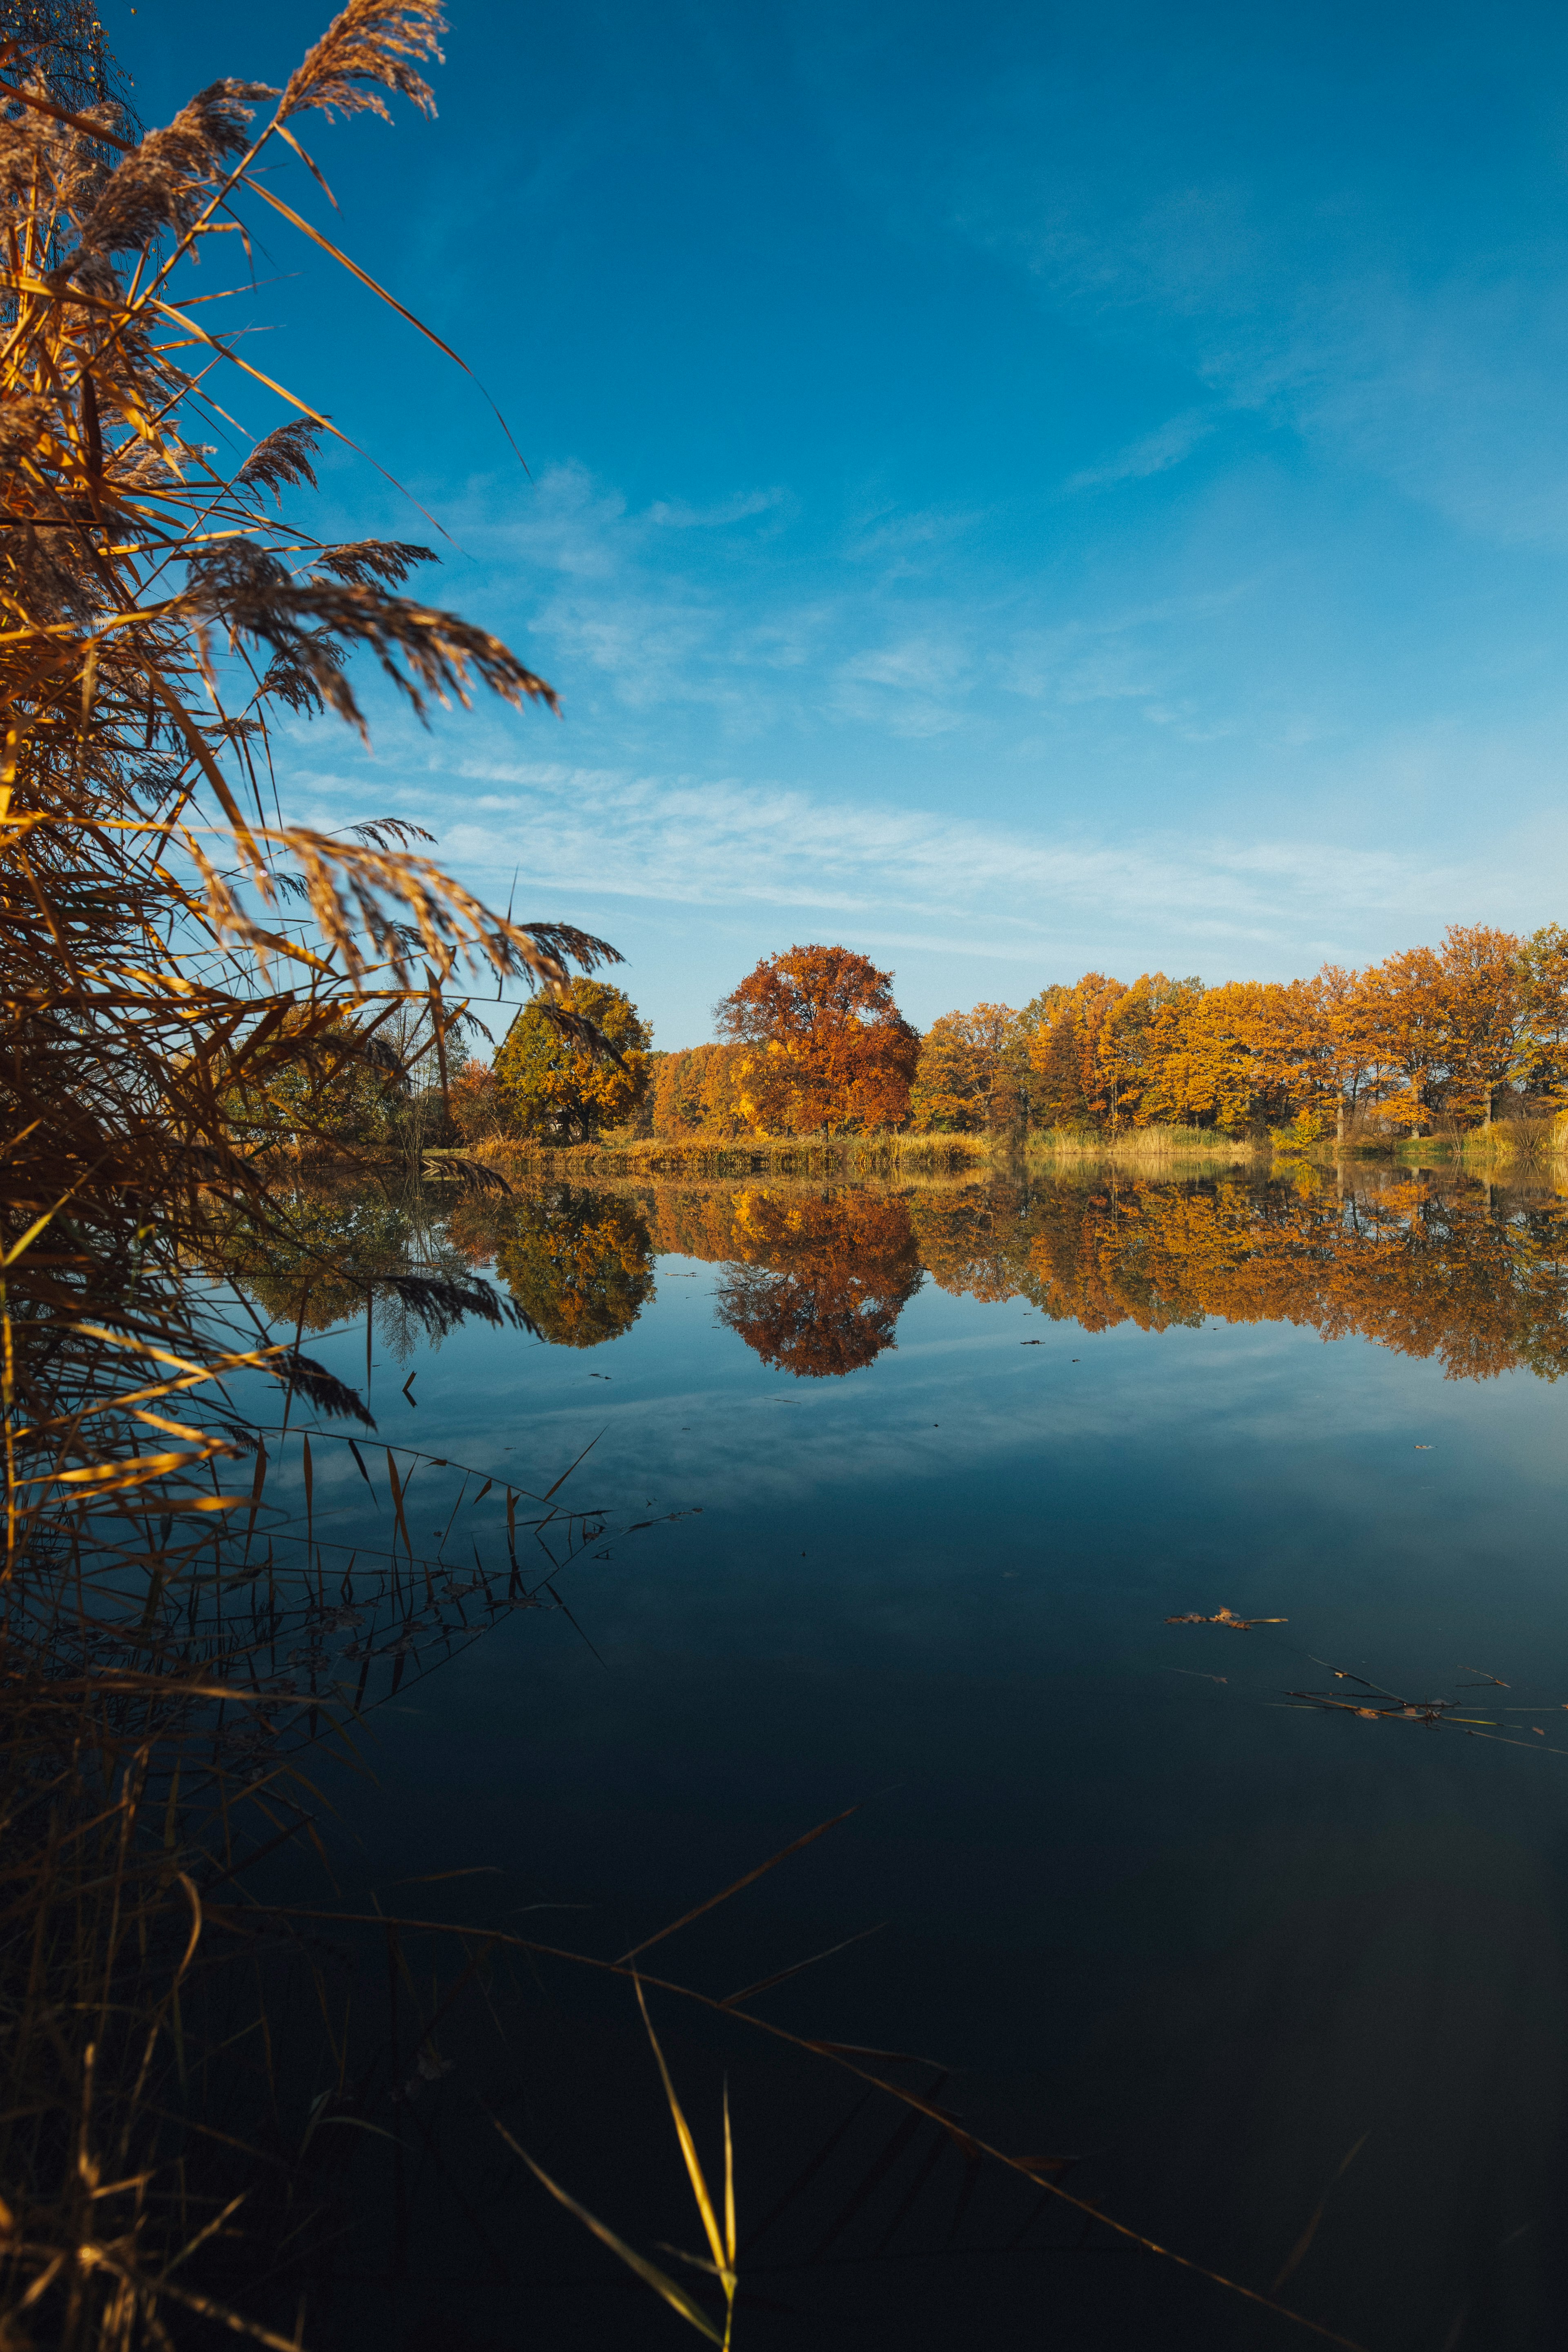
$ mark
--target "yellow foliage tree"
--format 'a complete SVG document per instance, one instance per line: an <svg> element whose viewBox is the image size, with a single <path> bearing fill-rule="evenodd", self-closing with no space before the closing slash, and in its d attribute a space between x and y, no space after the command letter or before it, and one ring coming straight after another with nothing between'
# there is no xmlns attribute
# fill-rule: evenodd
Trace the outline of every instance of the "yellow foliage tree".
<svg viewBox="0 0 1568 2352"><path fill-rule="evenodd" d="M985 1003L966 1013L955 1011L937 1019L923 1037L910 1098L911 1125L924 1132L971 1132L1010 1125L1016 1113L1019 1015L1011 1006Z"/></svg>
<svg viewBox="0 0 1568 2352"><path fill-rule="evenodd" d="M1322 1087L1317 1007L1310 983L1241 982L1181 991L1170 998L1155 1023L1151 1046L1152 1076L1140 1103L1140 1124L1163 1120L1215 1127L1226 1131L1281 1122L1318 1098Z"/></svg>

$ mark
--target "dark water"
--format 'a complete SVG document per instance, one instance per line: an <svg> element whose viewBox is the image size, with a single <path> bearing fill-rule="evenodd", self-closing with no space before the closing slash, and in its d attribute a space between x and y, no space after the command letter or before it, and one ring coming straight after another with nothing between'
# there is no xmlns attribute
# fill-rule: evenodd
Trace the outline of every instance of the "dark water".
<svg viewBox="0 0 1568 2352"><path fill-rule="evenodd" d="M791 1190L570 1193L426 1213L411 1245L422 1265L489 1268L546 1338L472 1324L399 1361L391 1325L375 1339L378 1437L541 1492L592 1444L566 1488L607 1530L549 1591L375 1714L374 1779L335 1785L343 1896L501 1927L613 1958L846 1806L853 1817L652 1954L646 1966L721 1996L871 1927L879 1932L755 2000L755 2013L798 2032L931 2062L876 2063L1011 2153L1079 2159L1052 2177L1075 2198L1373 2352L1549 2345L1562 2331L1568 2058L1568 1242L1556 1193L1304 1174L1298 1182L955 1186L908 1194ZM1283 2346L1322 2338L1117 2236L1018 2176L971 2168L949 2139L832 2069L664 1998L655 2015L711 2159L722 2067L731 2083L742 2246L738 2346ZM453 2071L402 2104L396 2246L369 2220L341 2255L326 2342L654 2347L700 2340L555 2207L493 2136L489 2113L629 2241L700 2246L647 2042L624 1984L523 1962L438 2034ZM344 1446L317 1444L315 1527L348 1545L386 1537ZM435 1549L460 1492L457 1468L425 1465L406 1497L415 1548ZM464 1516L443 1557L469 1567L502 1544L497 1492ZM320 1360L363 1380L363 1320L317 1337ZM1444 1698L1462 1723L1348 1709ZM287 1271L256 1286L280 1321L298 1311ZM1279 1624L1168 1623L1221 1609ZM468 1867L493 1874L387 1889Z"/></svg>

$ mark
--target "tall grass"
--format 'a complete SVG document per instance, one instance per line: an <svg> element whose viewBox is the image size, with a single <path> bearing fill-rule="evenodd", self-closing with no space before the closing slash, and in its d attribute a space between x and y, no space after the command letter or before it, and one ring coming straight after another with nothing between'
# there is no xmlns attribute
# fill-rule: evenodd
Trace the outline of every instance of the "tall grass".
<svg viewBox="0 0 1568 2352"><path fill-rule="evenodd" d="M1204 1160L1226 1164L1248 1163L1269 1150L1268 1139L1227 1134L1214 1129L1152 1125L1115 1132L1058 1129L1029 1135L1026 1151L1028 1160L1069 1163L1110 1160L1121 1164L1147 1166L1179 1160Z"/></svg>
<svg viewBox="0 0 1568 2352"><path fill-rule="evenodd" d="M1142 1165L1185 1160L1240 1165L1269 1150L1268 1138L1237 1137L1205 1129L1152 1126L1113 1133L1083 1129L947 1134L897 1131L831 1137L766 1134L730 1137L701 1133L658 1137L606 1134L589 1143L557 1148L500 1134L477 1146L471 1156L507 1171L571 1179L574 1173L658 1177L698 1175L729 1180L752 1174L859 1179L1007 1169L1022 1164L1107 1160Z"/></svg>
<svg viewBox="0 0 1568 2352"><path fill-rule="evenodd" d="M1538 1169L1543 1173L1568 1158L1568 1115L1497 1118L1486 1129L1468 1133L1463 1139L1464 1157L1468 1162L1501 1162L1511 1167Z"/></svg>
<svg viewBox="0 0 1568 2352"><path fill-rule="evenodd" d="M567 1181L597 1176L658 1178L694 1176L731 1181L756 1175L819 1182L825 1179L858 1181L899 1177L906 1171L953 1171L985 1167L993 1157L990 1139L977 1136L914 1137L894 1131L832 1136L758 1133L742 1137L698 1134L646 1138L606 1134L591 1143L556 1148L503 1135L479 1145L470 1156L479 1161L522 1177L540 1176Z"/></svg>

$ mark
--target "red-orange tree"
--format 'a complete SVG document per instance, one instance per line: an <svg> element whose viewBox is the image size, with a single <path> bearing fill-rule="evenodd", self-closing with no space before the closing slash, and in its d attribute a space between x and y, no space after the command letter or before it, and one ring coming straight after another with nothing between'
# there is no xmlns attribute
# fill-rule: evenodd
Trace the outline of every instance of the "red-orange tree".
<svg viewBox="0 0 1568 2352"><path fill-rule="evenodd" d="M892 975L842 946L809 945L764 959L716 1009L717 1024L725 1036L752 1049L736 1064L737 1096L741 1113L753 1127L802 1133L823 1128L843 1132L903 1123L921 1046L919 1034L900 1013L892 996Z"/></svg>

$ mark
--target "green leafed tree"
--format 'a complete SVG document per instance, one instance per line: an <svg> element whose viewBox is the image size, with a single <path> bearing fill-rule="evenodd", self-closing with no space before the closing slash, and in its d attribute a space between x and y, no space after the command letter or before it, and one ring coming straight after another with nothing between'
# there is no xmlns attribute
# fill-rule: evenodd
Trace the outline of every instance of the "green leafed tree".
<svg viewBox="0 0 1568 2352"><path fill-rule="evenodd" d="M623 1124L637 1113L649 1086L651 1030L626 993L609 983L579 978L563 1001L568 1011L583 1016L619 1055L618 1061L594 1051L559 1027L547 999L537 997L516 1016L494 1060L495 1081L512 1131L543 1140L566 1144L593 1139L602 1129Z"/></svg>

